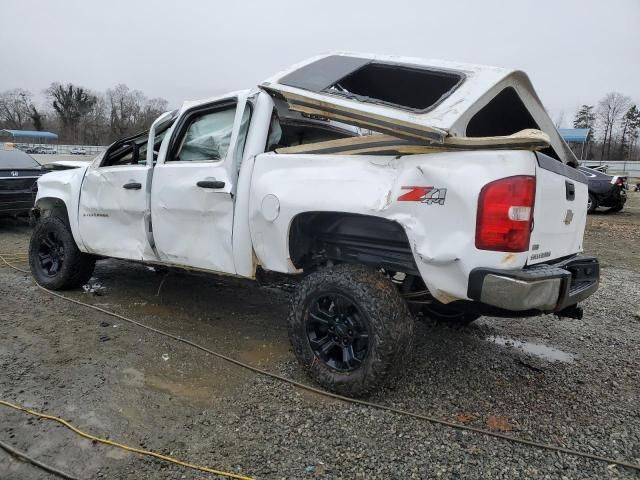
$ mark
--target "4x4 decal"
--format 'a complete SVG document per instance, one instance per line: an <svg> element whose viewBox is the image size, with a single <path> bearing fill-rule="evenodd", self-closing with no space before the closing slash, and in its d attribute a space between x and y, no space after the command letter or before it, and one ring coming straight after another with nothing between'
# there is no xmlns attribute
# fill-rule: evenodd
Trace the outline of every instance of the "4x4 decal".
<svg viewBox="0 0 640 480"><path fill-rule="evenodd" d="M401 189L409 191L399 196L397 200L400 201L411 201L424 203L429 205L434 204L444 205L445 202L447 189L445 188L436 188L432 186L402 186Z"/></svg>

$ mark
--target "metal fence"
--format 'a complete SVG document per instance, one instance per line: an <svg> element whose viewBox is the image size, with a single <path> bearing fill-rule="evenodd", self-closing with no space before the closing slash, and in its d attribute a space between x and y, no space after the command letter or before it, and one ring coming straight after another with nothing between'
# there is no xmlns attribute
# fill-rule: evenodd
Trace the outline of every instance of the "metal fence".
<svg viewBox="0 0 640 480"><path fill-rule="evenodd" d="M90 155L95 155L103 151L107 148L106 146L90 145L61 145L41 143L14 143L14 145L22 150L27 150L40 148L44 151L34 153L47 153L63 155L71 154Z"/></svg>
<svg viewBox="0 0 640 480"><path fill-rule="evenodd" d="M581 165L589 167L600 166L607 165L607 174L625 174L631 177L640 177L640 161L625 161L611 160L613 161L605 160L602 161L594 160L581 161Z"/></svg>

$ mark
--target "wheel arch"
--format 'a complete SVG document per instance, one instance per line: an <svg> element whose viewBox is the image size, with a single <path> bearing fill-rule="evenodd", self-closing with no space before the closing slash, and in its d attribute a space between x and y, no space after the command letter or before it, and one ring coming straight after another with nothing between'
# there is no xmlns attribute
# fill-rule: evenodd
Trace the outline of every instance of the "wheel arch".
<svg viewBox="0 0 640 480"><path fill-rule="evenodd" d="M45 197L37 199L33 212L34 217L37 219L41 217L52 216L56 216L62 219L69 228L70 226L70 222L67 205L62 199L55 197Z"/></svg>
<svg viewBox="0 0 640 480"><path fill-rule="evenodd" d="M290 222L288 237L289 258L295 267L301 269L312 267L331 261L366 265L411 274L420 275L404 228L397 222L384 218L370 215L330 211L311 211L297 214Z"/></svg>

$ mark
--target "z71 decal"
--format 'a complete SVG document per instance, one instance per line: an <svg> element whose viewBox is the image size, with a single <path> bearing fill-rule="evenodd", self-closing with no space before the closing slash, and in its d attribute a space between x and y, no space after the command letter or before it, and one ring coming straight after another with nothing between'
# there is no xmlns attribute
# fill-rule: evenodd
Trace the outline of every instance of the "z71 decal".
<svg viewBox="0 0 640 480"><path fill-rule="evenodd" d="M432 186L402 186L401 189L409 191L399 196L397 200L400 201L411 201L424 203L430 205L434 204L443 205L445 203L447 188L435 188Z"/></svg>

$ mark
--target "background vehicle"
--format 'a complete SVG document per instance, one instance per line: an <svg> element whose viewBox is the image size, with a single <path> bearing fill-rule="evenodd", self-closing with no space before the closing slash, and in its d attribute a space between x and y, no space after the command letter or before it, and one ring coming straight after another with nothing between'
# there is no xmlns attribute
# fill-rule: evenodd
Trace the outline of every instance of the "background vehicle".
<svg viewBox="0 0 640 480"><path fill-rule="evenodd" d="M75 155L86 155L87 153L85 149L79 147L75 147L70 150L70 154Z"/></svg>
<svg viewBox="0 0 640 480"><path fill-rule="evenodd" d="M90 278L98 255L253 278L258 268L303 277L290 303L289 334L296 356L311 377L326 388L346 395L364 395L401 372L410 356L414 320L410 312L426 307L428 314L467 323L483 314L526 317L548 312L580 318L578 303L598 289L598 260L579 256L586 219L587 179L573 167L575 158L558 134L524 73L474 65L350 54L316 57L268 80L257 89L235 92L212 99L185 103L180 110L163 114L147 132L117 141L90 164L51 173L41 179L35 215L38 220L30 244L30 266L36 281L53 290L79 286ZM379 133L362 136L360 128Z"/></svg>
<svg viewBox="0 0 640 480"><path fill-rule="evenodd" d="M625 181L627 177L609 175L600 171L582 166L578 169L585 174L588 179L589 192L588 207L588 213L594 213L598 207L608 207L610 211L617 212L622 210L627 199L626 192L627 186Z"/></svg>
<svg viewBox="0 0 640 480"><path fill-rule="evenodd" d="M55 148L46 146L33 146L35 147L30 147L26 152L26 153L31 154L57 154L57 150Z"/></svg>
<svg viewBox="0 0 640 480"><path fill-rule="evenodd" d="M27 154L19 149L0 147L0 216L13 216L28 215L34 204L37 191L37 180L43 173L40 164Z"/></svg>

